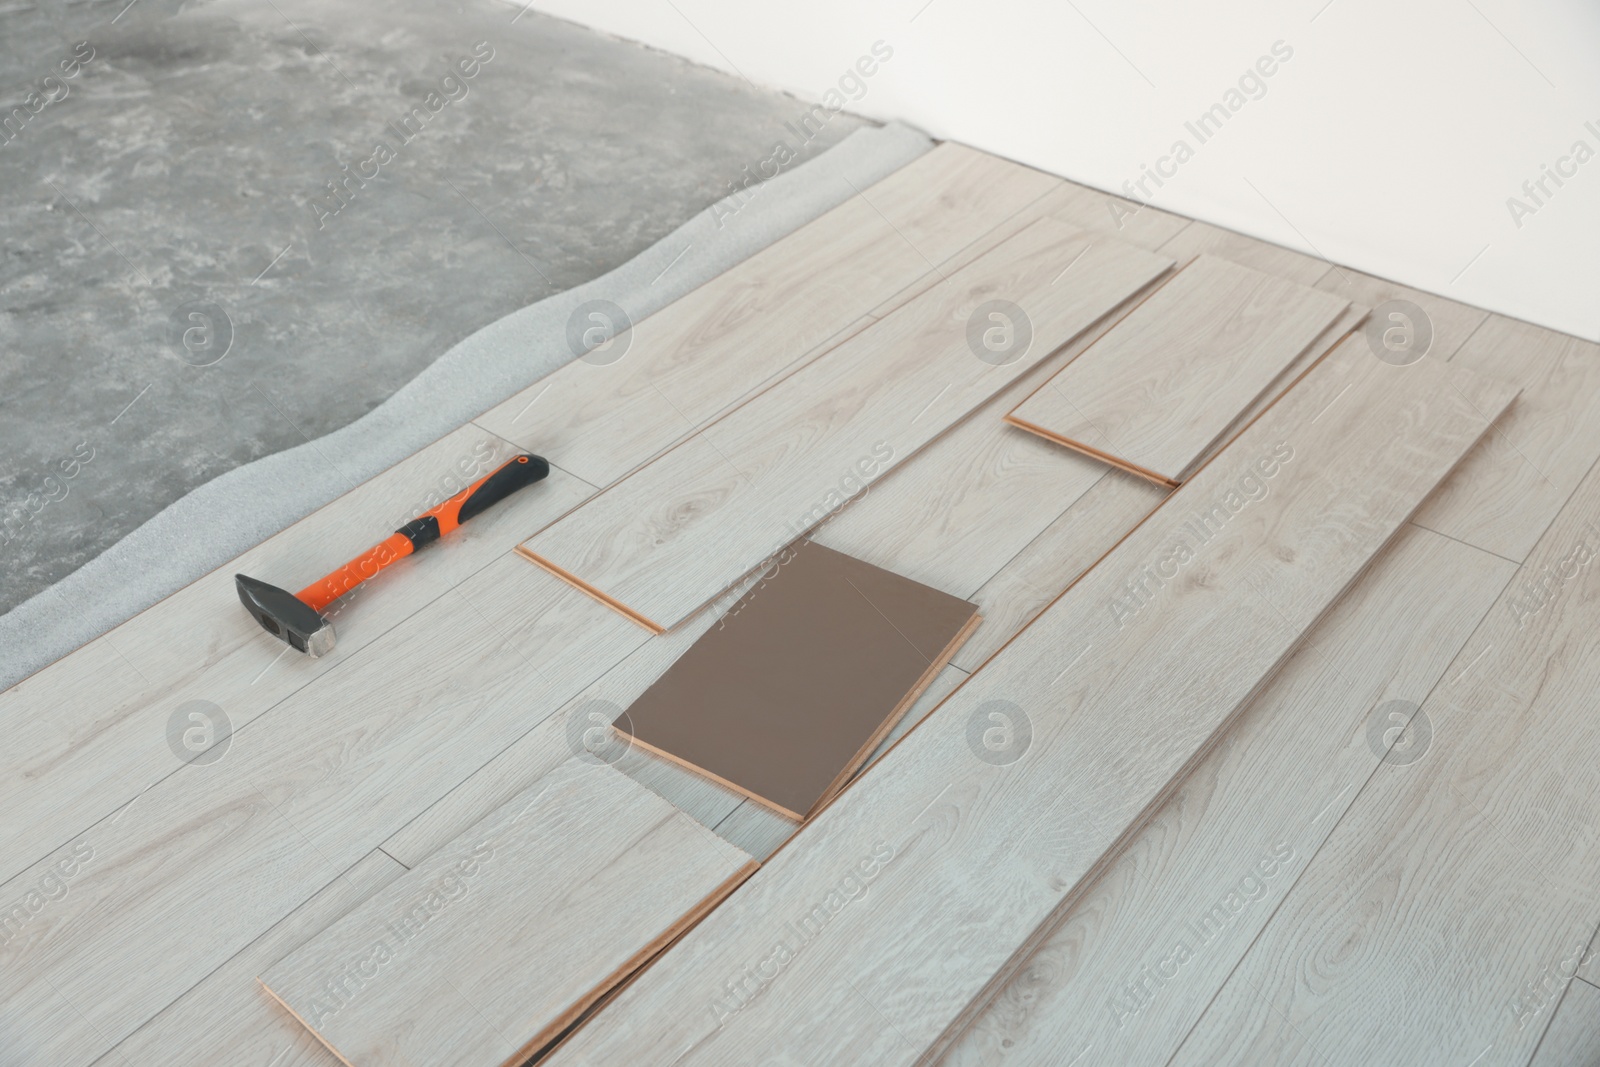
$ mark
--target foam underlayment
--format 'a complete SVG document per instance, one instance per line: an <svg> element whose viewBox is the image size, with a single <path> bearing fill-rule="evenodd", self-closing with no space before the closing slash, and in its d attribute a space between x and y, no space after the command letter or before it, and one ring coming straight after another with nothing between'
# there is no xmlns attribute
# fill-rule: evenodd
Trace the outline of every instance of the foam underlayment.
<svg viewBox="0 0 1600 1067"><path fill-rule="evenodd" d="M761 185L754 195L705 210L635 258L603 276L509 314L459 342L379 407L326 437L241 466L190 492L69 576L0 617L0 690L104 633L466 422L574 358L566 337L567 317L584 301L607 298L621 306L636 323L893 172L933 147L929 138L901 124L856 131L824 154ZM336 470L324 458L331 453L341 458ZM375 542L387 531L373 530Z"/></svg>

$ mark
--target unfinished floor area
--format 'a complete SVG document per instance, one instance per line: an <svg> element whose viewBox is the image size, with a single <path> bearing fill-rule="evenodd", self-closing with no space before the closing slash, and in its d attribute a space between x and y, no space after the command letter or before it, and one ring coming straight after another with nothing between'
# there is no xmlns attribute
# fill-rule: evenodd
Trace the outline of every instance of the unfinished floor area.
<svg viewBox="0 0 1600 1067"><path fill-rule="evenodd" d="M948 142L636 326L620 359L576 361L0 696L0 1061L58 1065L619 1064L1574 1064L1600 1053L1600 968L1590 957L1600 913L1600 733L1591 714L1600 640L1600 351L1597 346L1103 194ZM807 540L974 604L981 618L858 773L801 820L606 729ZM287 651L239 608L233 573L286 581L363 549L463 457L547 456L551 475L361 589L340 616L337 652L316 660Z"/></svg>
<svg viewBox="0 0 1600 1067"><path fill-rule="evenodd" d="M0 4L0 212L0 454L0 614L81 566L187 492L243 464L329 434L371 411L463 337L519 308L607 273L709 207L788 136L799 162L834 144L862 122L840 113L804 142L784 130L805 108L800 101L568 23L491 0L401 0L377 10L352 0L178 1ZM10 111L43 85L37 113ZM432 93L438 109L413 115Z"/></svg>

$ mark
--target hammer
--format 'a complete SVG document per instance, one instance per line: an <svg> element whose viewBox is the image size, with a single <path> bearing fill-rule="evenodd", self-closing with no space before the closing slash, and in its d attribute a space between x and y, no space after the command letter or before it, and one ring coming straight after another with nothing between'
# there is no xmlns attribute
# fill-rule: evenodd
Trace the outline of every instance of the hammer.
<svg viewBox="0 0 1600 1067"><path fill-rule="evenodd" d="M516 491L548 476L549 463L536 455L522 453L462 491L398 529L394 534L296 594L242 574L236 574L236 588L241 602L264 630L314 659L334 649L335 634L332 622L321 614L331 603L397 560L434 541Z"/></svg>

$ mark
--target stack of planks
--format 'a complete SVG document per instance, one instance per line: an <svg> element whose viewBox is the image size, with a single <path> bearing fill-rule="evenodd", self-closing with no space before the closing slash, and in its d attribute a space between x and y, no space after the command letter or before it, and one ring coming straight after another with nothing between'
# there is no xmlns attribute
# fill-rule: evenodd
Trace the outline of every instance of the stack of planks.
<svg viewBox="0 0 1600 1067"><path fill-rule="evenodd" d="M0 859L0 1061L56 1064L635 1063L1377 1062L1527 1063L1552 1020L1550 1049L1583 1047L1583 1032L1546 981L1600 923L1598 851L1570 828L1592 823L1600 742L1569 710L1592 687L1597 604L1587 563L1600 542L1600 365L1595 348L1130 204L947 144L639 325L616 363L577 362L1 696ZM803 537L977 604L984 621L852 781L803 826L612 733L609 725L739 601L777 551ZM226 575L285 571L362 547L373 526L405 519L440 473L484 468L518 447L551 457L551 477L357 596L331 659L284 658L238 609ZM1433 349L1408 366L1378 359L1359 325L1368 308L1399 298L1428 309ZM175 743L173 725L216 724L208 750ZM1381 1000L1398 972L1409 991L1405 1013Z"/></svg>

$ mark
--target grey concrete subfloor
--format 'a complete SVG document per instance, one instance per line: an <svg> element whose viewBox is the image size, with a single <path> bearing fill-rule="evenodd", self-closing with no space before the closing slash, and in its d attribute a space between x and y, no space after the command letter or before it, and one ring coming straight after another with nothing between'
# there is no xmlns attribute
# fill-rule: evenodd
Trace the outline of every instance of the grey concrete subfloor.
<svg viewBox="0 0 1600 1067"><path fill-rule="evenodd" d="M238 465L329 432L368 412L459 339L512 310L611 270L719 198L781 140L808 159L861 124L841 114L803 147L785 125L805 110L801 102L624 42L491 0L428 4L417 0L226 0L201 6L170 0L0 3L0 250L0 613L61 578L190 489Z"/></svg>

